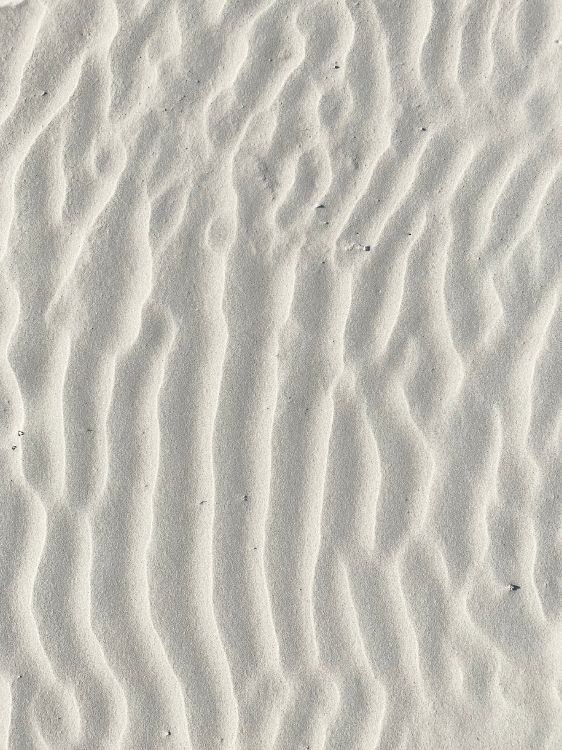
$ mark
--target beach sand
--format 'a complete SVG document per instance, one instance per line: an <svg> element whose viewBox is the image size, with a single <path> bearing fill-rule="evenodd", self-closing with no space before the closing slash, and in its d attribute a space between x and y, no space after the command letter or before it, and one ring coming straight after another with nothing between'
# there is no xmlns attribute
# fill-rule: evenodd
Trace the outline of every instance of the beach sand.
<svg viewBox="0 0 562 750"><path fill-rule="evenodd" d="M0 0L0 403L2 415L0 549L0 748L31 750L557 750L562 749L562 3L549 0Z"/></svg>

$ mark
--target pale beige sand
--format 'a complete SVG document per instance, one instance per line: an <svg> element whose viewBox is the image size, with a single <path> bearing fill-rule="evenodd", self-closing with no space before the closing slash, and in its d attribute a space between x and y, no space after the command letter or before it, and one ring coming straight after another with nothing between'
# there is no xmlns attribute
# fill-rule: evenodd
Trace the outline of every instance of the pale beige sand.
<svg viewBox="0 0 562 750"><path fill-rule="evenodd" d="M562 746L562 309L562 2L547 0L0 0L0 396L2 413L0 549L0 748L175 750L560 750Z"/></svg>

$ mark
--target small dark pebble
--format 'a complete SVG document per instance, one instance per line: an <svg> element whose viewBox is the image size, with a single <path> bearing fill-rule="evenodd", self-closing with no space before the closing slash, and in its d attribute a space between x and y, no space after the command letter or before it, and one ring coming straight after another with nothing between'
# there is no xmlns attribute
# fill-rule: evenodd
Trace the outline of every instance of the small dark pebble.
<svg viewBox="0 0 562 750"><path fill-rule="evenodd" d="M421 130L422 132L426 132L427 130L427 128L426 127L422 127Z"/></svg>
<svg viewBox="0 0 562 750"><path fill-rule="evenodd" d="M12 445L12 447L11 447L13 451L15 451L17 447L16 445Z"/></svg>
<svg viewBox="0 0 562 750"><path fill-rule="evenodd" d="M317 209L321 209L325 208L325 204L319 204L317 207Z"/></svg>
<svg viewBox="0 0 562 750"><path fill-rule="evenodd" d="M510 582L509 587L511 591L516 591L520 589L521 587L521 586Z"/></svg>
<svg viewBox="0 0 562 750"><path fill-rule="evenodd" d="M20 437L24 435L24 431L20 430L18 430L18 436L20 436Z"/></svg>
<svg viewBox="0 0 562 750"><path fill-rule="evenodd" d="M338 69L341 67L337 64L335 64L334 68L337 69Z"/></svg>
<svg viewBox="0 0 562 750"><path fill-rule="evenodd" d="M244 495L243 499L245 501L243 502L248 502L248 495Z"/></svg>
<svg viewBox="0 0 562 750"><path fill-rule="evenodd" d="M371 250L371 246L370 245L366 245L365 247L365 251L368 252Z"/></svg>

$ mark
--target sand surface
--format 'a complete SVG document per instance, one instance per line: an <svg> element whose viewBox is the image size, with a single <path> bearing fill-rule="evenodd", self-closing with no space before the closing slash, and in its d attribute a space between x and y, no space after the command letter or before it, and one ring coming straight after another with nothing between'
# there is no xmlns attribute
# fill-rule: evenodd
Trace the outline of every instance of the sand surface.
<svg viewBox="0 0 562 750"><path fill-rule="evenodd" d="M0 0L0 749L41 750L558 750L562 749L562 2L550 0Z"/></svg>

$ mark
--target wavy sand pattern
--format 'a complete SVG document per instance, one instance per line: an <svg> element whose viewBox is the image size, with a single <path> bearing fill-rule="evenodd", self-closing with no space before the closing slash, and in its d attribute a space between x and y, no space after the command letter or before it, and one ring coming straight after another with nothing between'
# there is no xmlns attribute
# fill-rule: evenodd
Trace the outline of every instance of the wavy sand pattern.
<svg viewBox="0 0 562 750"><path fill-rule="evenodd" d="M0 536L0 747L12 749L251 750L556 750L562 747L562 273L562 4L551 0L0 0L0 394L4 434Z"/></svg>

